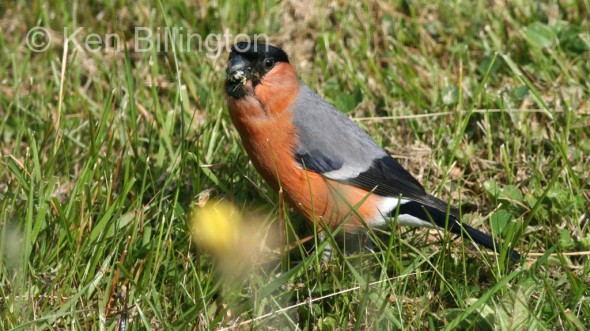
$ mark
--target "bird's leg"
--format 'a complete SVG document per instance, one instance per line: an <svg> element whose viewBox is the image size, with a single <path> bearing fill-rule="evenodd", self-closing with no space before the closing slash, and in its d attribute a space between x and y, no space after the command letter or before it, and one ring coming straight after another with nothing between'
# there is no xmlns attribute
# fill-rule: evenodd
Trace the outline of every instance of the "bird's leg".
<svg viewBox="0 0 590 331"><path fill-rule="evenodd" d="M370 232L365 232L363 235L364 246L369 252L374 253L375 253L376 246L374 242L369 233Z"/></svg>
<svg viewBox="0 0 590 331"><path fill-rule="evenodd" d="M332 253L332 249L330 243L327 243L324 248L323 252L322 253L322 263L327 265L329 261L331 258ZM319 244L323 243L326 239L326 237L323 233L319 233L318 236L319 240Z"/></svg>

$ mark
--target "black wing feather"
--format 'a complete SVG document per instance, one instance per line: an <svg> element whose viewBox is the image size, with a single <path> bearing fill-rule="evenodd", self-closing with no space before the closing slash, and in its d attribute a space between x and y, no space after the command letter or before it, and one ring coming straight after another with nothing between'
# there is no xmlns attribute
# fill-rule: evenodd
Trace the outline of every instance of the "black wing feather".
<svg viewBox="0 0 590 331"><path fill-rule="evenodd" d="M430 203L427 198L428 196L421 184L406 170L401 166L397 160L389 156L386 156L373 161L369 169L361 173L357 177L347 180L351 184L383 196L397 197L401 196L410 199L420 201L426 204Z"/></svg>

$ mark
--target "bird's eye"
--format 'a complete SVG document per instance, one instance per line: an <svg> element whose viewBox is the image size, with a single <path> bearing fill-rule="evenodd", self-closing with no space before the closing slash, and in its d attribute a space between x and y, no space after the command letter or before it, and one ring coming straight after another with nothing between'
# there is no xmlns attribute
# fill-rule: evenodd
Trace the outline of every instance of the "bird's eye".
<svg viewBox="0 0 590 331"><path fill-rule="evenodd" d="M266 69L270 69L274 67L275 63L275 62L274 58L266 58L264 61L264 66Z"/></svg>

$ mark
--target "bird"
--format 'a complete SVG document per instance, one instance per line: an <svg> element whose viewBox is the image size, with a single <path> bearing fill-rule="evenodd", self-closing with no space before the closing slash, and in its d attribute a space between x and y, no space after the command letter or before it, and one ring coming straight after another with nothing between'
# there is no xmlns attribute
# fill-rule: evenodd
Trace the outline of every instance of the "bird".
<svg viewBox="0 0 590 331"><path fill-rule="evenodd" d="M445 229L453 234L470 238L476 243L499 253L501 245L490 236L460 221L457 208L426 192L422 185L395 158L391 156L351 119L324 99L299 79L284 50L269 44L243 40L232 46L225 74L225 98L230 116L253 166L272 189L277 191L281 190L287 202L308 221L322 229L343 226L345 232L357 232L363 229L384 226L396 219L399 225ZM520 261L520 254L509 247L506 254L514 261Z"/></svg>

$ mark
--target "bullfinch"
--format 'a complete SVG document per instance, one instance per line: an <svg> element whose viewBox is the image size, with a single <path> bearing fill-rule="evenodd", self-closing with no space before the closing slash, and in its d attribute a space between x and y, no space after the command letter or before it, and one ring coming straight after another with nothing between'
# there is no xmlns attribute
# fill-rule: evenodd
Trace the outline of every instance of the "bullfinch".
<svg viewBox="0 0 590 331"><path fill-rule="evenodd" d="M500 247L489 235L460 222L457 208L449 208L447 203L427 193L419 182L365 132L349 118L299 80L284 51L270 45L251 42L239 42L232 47L226 72L225 91L230 116L240 136L246 151L253 165L268 184L277 192L281 188L287 201L308 220L324 227L335 228L345 221L343 230L353 232L362 228L383 226L396 218L399 225L434 227L445 229L454 234L465 235L477 243L491 250L499 251ZM519 260L521 255L509 248L508 253L513 260Z"/></svg>

